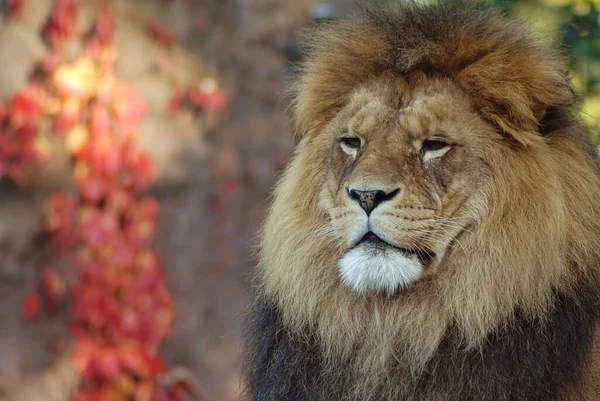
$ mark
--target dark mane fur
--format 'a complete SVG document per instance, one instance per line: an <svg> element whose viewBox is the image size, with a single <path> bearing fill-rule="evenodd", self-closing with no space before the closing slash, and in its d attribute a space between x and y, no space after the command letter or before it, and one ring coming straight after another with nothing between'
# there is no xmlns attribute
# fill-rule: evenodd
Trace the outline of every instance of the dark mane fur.
<svg viewBox="0 0 600 401"><path fill-rule="evenodd" d="M390 369L389 378L374 389L371 400L418 401L449 400L472 401L524 401L583 400L585 396L578 389L577 383L584 378L586 372L582 367L588 362L598 307L596 289L575 296L557 293L552 313L542 321L518 317L512 325L490 334L483 347L477 350L465 350L451 329L440 347L423 372L399 388L397 383L406 383L406 371L399 367ZM314 334L307 331L301 335L290 333L284 326L277 308L268 301L258 299L254 308L247 346L248 390L252 400L271 401L289 400L300 401L326 400L357 401L350 393L353 381L351 365L353 361L324 361ZM568 392L568 398L562 398Z"/></svg>

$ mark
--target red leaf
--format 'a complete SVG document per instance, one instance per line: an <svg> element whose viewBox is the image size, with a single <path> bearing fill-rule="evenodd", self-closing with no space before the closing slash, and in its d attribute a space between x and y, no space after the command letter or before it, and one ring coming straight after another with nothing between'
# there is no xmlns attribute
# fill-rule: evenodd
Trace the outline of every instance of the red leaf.
<svg viewBox="0 0 600 401"><path fill-rule="evenodd" d="M168 104L167 109L167 114L169 117L173 117L178 113L181 108L181 107L183 100L183 95L180 93L175 93L171 98Z"/></svg>
<svg viewBox="0 0 600 401"><path fill-rule="evenodd" d="M28 180L28 175L23 166L19 165L13 165L9 166L7 174L10 179L17 185L23 187L27 185L29 181Z"/></svg>
<svg viewBox="0 0 600 401"><path fill-rule="evenodd" d="M38 293L34 290L29 290L26 295L23 304L23 314L26 319L31 321L38 315L40 308L40 301Z"/></svg>
<svg viewBox="0 0 600 401"><path fill-rule="evenodd" d="M121 369L117 352L110 346L106 346L96 351L94 362L93 361L94 367L93 368L96 373L107 378L113 378L119 375Z"/></svg>
<svg viewBox="0 0 600 401"><path fill-rule="evenodd" d="M127 191L122 189L112 189L108 194L106 202L106 208L110 211L115 214L120 214L131 208L134 202L133 195Z"/></svg>
<svg viewBox="0 0 600 401"><path fill-rule="evenodd" d="M235 181L231 179L224 182L223 183L221 189L223 196L227 197L232 195L235 193L237 185Z"/></svg>
<svg viewBox="0 0 600 401"><path fill-rule="evenodd" d="M8 117L8 112L6 106L2 103L0 103L0 126L1 126L7 121Z"/></svg>
<svg viewBox="0 0 600 401"><path fill-rule="evenodd" d="M109 177L117 175L122 168L124 155L123 155L124 151L122 147L116 146L111 146L105 149L95 149L92 153L92 167L95 171L103 174Z"/></svg>
<svg viewBox="0 0 600 401"><path fill-rule="evenodd" d="M111 44L113 38L114 20L112 11L110 7L110 3L104 2L104 7L100 14L96 23L96 29L95 36L101 46L107 46Z"/></svg>
<svg viewBox="0 0 600 401"><path fill-rule="evenodd" d="M160 207L156 199L150 198L145 198L140 201L138 205L140 213L145 216L150 218L154 218L159 211Z"/></svg>
<svg viewBox="0 0 600 401"><path fill-rule="evenodd" d="M101 177L97 175L89 175L84 177L77 182L78 189L82 196L85 200L92 203L96 203L103 199L107 192L108 188L105 180Z"/></svg>
<svg viewBox="0 0 600 401"><path fill-rule="evenodd" d="M76 17L78 7L77 0L57 0L45 31L46 38L50 43L52 47L61 47L66 39L73 34L76 28Z"/></svg>
<svg viewBox="0 0 600 401"><path fill-rule="evenodd" d="M170 46L175 43L176 39L175 35L170 32L159 20L153 19L147 23L147 28L149 32L155 40L162 44L166 46Z"/></svg>
<svg viewBox="0 0 600 401"><path fill-rule="evenodd" d="M100 104L95 104L91 107L89 123L90 134L94 137L99 137L107 135L110 133L110 115L106 107Z"/></svg>
<svg viewBox="0 0 600 401"><path fill-rule="evenodd" d="M205 78L200 84L193 86L189 91L190 101L195 105L207 109L207 110L216 112L224 110L227 106L227 98L225 94L218 86L217 81L213 78Z"/></svg>
<svg viewBox="0 0 600 401"><path fill-rule="evenodd" d="M138 126L146 113L146 105L144 99L142 98L136 93L131 85L125 83L121 83L115 87L113 93L113 101L112 105L115 117L115 121L121 135L125 138L131 137L136 131Z"/></svg>
<svg viewBox="0 0 600 401"><path fill-rule="evenodd" d="M15 138L8 133L2 133L0 136L0 156L5 160L12 158L18 155L19 149L18 145L16 142Z"/></svg>
<svg viewBox="0 0 600 401"><path fill-rule="evenodd" d="M66 284L62 278L58 276L55 270L49 269L45 269L42 275L42 285L44 289L46 295L51 305L56 306L65 293L66 289Z"/></svg>
<svg viewBox="0 0 600 401"><path fill-rule="evenodd" d="M228 102L227 97L223 91L219 90L207 96L206 102L204 106L207 110L212 111L219 112L224 110L227 108Z"/></svg>
<svg viewBox="0 0 600 401"><path fill-rule="evenodd" d="M8 0L8 3L11 14L16 15L18 15L27 2L27 0Z"/></svg>
<svg viewBox="0 0 600 401"><path fill-rule="evenodd" d="M127 343L123 343L119 349L119 358L123 369L129 371L137 376L144 378L149 377L150 372L145 355L143 353L142 349L137 342L131 342Z"/></svg>
<svg viewBox="0 0 600 401"><path fill-rule="evenodd" d="M45 55L42 59L40 63L41 68L44 72L49 73L55 70L61 60L61 53L57 51L51 51Z"/></svg>
<svg viewBox="0 0 600 401"><path fill-rule="evenodd" d="M158 375L162 374L165 370L165 364L161 356L160 355L156 355L154 356L149 356L147 360L148 366L150 367L150 371L152 375Z"/></svg>
<svg viewBox="0 0 600 401"><path fill-rule="evenodd" d="M80 374L84 376L89 377L91 373L90 368L90 364L97 348L99 344L87 338L83 337L84 338L77 338L74 345L72 352L71 358L73 362L75 367Z"/></svg>
<svg viewBox="0 0 600 401"><path fill-rule="evenodd" d="M127 336L133 337L137 336L140 328L140 323L138 314L131 310L126 310L122 313L119 327L122 332Z"/></svg>
<svg viewBox="0 0 600 401"><path fill-rule="evenodd" d="M47 231L52 232L65 228L70 225L77 205L77 202L73 199L67 197L62 194L52 194L46 201L46 212L45 227Z"/></svg>
<svg viewBox="0 0 600 401"><path fill-rule="evenodd" d="M80 115L79 103L74 101L66 101L63 106L59 112L55 117L53 121L53 132L58 136L62 137L79 121Z"/></svg>
<svg viewBox="0 0 600 401"><path fill-rule="evenodd" d="M145 153L137 152L130 155L128 161L129 175L124 175L122 178L122 184L126 187L132 187L134 191L139 192L143 191L155 177L155 171L151 160Z"/></svg>
<svg viewBox="0 0 600 401"><path fill-rule="evenodd" d="M154 384L150 381L142 381L137 387L134 396L134 401L151 401L154 389Z"/></svg>
<svg viewBox="0 0 600 401"><path fill-rule="evenodd" d="M44 94L41 87L32 84L23 90L16 93L10 100L8 104L8 112L11 124L14 129L19 129L26 126L29 127L37 127L42 117L42 107Z"/></svg>
<svg viewBox="0 0 600 401"><path fill-rule="evenodd" d="M195 88L190 89L190 99L193 104L204 109L217 112L225 110L227 106L227 98L225 94L221 91L216 91L212 93L204 93Z"/></svg>

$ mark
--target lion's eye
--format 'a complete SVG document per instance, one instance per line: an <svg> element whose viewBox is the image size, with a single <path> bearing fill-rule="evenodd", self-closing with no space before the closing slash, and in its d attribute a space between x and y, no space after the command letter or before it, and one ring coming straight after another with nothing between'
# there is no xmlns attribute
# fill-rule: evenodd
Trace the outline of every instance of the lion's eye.
<svg viewBox="0 0 600 401"><path fill-rule="evenodd" d="M446 142L438 140L428 140L423 142L422 149L426 151L435 151L440 150L444 148L449 145Z"/></svg>
<svg viewBox="0 0 600 401"><path fill-rule="evenodd" d="M354 150L359 149L361 145L361 141L359 138L353 137L345 137L341 139L341 143L348 148Z"/></svg>
<svg viewBox="0 0 600 401"><path fill-rule="evenodd" d="M425 158L425 157L429 152L433 156L442 156L449 148L449 144L441 140L425 140L422 144L420 151L421 158Z"/></svg>

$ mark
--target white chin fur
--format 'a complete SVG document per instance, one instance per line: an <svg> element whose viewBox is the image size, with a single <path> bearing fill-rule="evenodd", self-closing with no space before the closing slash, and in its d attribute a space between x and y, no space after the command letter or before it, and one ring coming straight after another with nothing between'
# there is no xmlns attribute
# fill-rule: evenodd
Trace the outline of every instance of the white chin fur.
<svg viewBox="0 0 600 401"><path fill-rule="evenodd" d="M340 275L344 284L361 294L384 292L392 296L398 289L407 287L420 278L423 269L421 263L408 257L401 252L393 248L383 249L376 252L364 246L359 245L345 254L339 261Z"/></svg>

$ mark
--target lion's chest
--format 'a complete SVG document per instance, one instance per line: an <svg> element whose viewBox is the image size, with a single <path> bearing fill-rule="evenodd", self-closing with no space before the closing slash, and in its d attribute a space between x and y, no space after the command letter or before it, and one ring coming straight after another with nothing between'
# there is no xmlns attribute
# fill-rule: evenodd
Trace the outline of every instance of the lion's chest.
<svg viewBox="0 0 600 401"><path fill-rule="evenodd" d="M328 400L360 401L375 400L420 401L539 401L566 400L560 397L566 390L576 388L589 352L593 334L594 319L593 314L577 305L575 300L564 297L557 300L556 307L543 328L537 323L519 318L509 331L490 336L482 350L461 351L450 334L419 378L410 378L403 367L391 364L388 372L381 372L386 379L378 381L368 380L368 372L358 372L350 361L327 365L320 356L318 344L311 335L299 337L290 334L282 325L279 313L272 305L262 302L255 307L254 333L251 337L249 368L249 390L252 400L270 401L281 400L307 401Z"/></svg>

